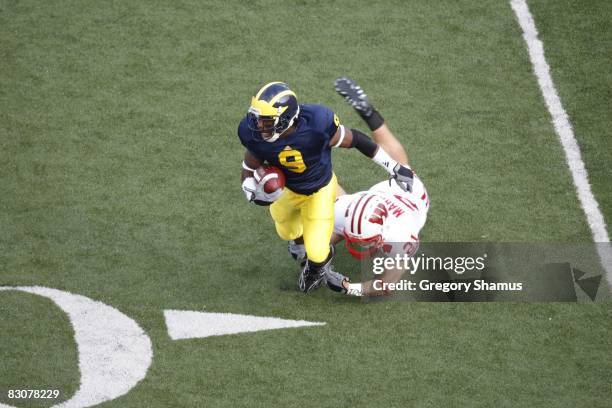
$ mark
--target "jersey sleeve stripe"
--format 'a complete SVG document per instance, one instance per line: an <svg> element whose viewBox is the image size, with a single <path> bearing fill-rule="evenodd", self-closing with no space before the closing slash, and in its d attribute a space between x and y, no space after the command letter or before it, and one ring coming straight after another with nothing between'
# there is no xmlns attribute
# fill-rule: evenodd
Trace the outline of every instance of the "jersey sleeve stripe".
<svg viewBox="0 0 612 408"><path fill-rule="evenodd" d="M333 147L334 148L335 148L339 147L342 143L344 139L345 135L345 129L344 125L341 125L339 126L340 130L340 137L338 141Z"/></svg>

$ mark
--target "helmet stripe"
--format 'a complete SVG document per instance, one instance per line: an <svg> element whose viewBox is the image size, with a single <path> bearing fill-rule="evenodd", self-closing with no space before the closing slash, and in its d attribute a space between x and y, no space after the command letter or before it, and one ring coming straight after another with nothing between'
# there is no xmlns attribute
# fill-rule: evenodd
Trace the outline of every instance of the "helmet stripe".
<svg viewBox="0 0 612 408"><path fill-rule="evenodd" d="M366 201L364 203L361 209L361 211L358 220L358 234L361 234L361 225L364 212L366 207L368 203L374 196L375 195L370 195Z"/></svg>
<svg viewBox="0 0 612 408"><path fill-rule="evenodd" d="M277 95L269 101L270 105L274 105L278 100L287 95L291 95L296 96L294 92L290 90L286 90L277 94Z"/></svg>
<svg viewBox="0 0 612 408"><path fill-rule="evenodd" d="M282 82L278 81L274 82L271 82L263 86L258 92L255 96L255 99L259 99L264 91L271 86L277 84L282 84Z"/></svg>
<svg viewBox="0 0 612 408"><path fill-rule="evenodd" d="M360 198L357 201L354 206L351 210L352 210L351 222L350 231L354 235L356 230L355 219L355 215L356 215L359 204L363 199L365 196L365 194L362 194Z"/></svg>

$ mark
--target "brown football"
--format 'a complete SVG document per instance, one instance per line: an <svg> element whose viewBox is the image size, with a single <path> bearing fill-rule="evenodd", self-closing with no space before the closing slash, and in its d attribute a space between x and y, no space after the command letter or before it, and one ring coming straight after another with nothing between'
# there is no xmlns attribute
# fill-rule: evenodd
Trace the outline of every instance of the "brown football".
<svg viewBox="0 0 612 408"><path fill-rule="evenodd" d="M263 189L265 193L272 193L279 189L283 189L285 186L285 177L282 171L278 168L273 166L267 165L263 165L256 169L254 173L254 177L257 183L263 183Z"/></svg>

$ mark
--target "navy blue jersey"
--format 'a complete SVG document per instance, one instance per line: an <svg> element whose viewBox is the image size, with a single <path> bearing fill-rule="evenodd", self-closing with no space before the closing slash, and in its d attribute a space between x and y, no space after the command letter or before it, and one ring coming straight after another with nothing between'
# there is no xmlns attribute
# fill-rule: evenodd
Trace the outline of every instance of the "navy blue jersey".
<svg viewBox="0 0 612 408"><path fill-rule="evenodd" d="M273 142L267 142L262 139L260 133L249 129L246 116L239 124L238 133L241 142L250 153L257 158L283 170L286 178L286 187L297 193L309 195L317 191L328 183L332 176L331 149L329 145L331 139L338 129L339 121L336 115L326 106L306 104L300 106L300 110L295 131L286 137L281 137Z"/></svg>

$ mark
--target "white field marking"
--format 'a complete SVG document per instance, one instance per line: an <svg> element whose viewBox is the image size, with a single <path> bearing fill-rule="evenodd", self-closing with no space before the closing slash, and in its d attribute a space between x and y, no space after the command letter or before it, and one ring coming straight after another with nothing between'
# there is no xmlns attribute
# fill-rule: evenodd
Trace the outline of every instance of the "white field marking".
<svg viewBox="0 0 612 408"><path fill-rule="evenodd" d="M580 203L585 213L602 264L607 274L608 282L612 284L612 251L604 217L592 192L585 166L581 158L580 149L574 135L573 129L568 116L563 107L551 77L550 70L544 55L543 43L539 39L535 23L525 0L510 0L510 4L517 17L519 23L523 31L523 37L527 45L531 62L547 107L552 118L554 128L559 137L563 147Z"/></svg>
<svg viewBox="0 0 612 408"><path fill-rule="evenodd" d="M144 378L151 363L153 354L151 341L145 332L139 327L137 323L116 309L101 302L86 297L55 289L36 286L32 287L0 287L0 291L8 291L12 290L33 293L50 299L60 307L68 316L75 332L74 336L78 350L80 377L80 387L72 398L54 407L87 407L111 400L127 393L140 381ZM0 407L8 407L0 403Z"/></svg>
<svg viewBox="0 0 612 408"><path fill-rule="evenodd" d="M287 320L271 317L264 317L226 313L212 313L192 311L168 310L164 310L164 314L169 336L174 340L209 337L248 332L254 332L266 330L312 326L321 326L327 324L323 322L311 322L300 320Z"/></svg>

